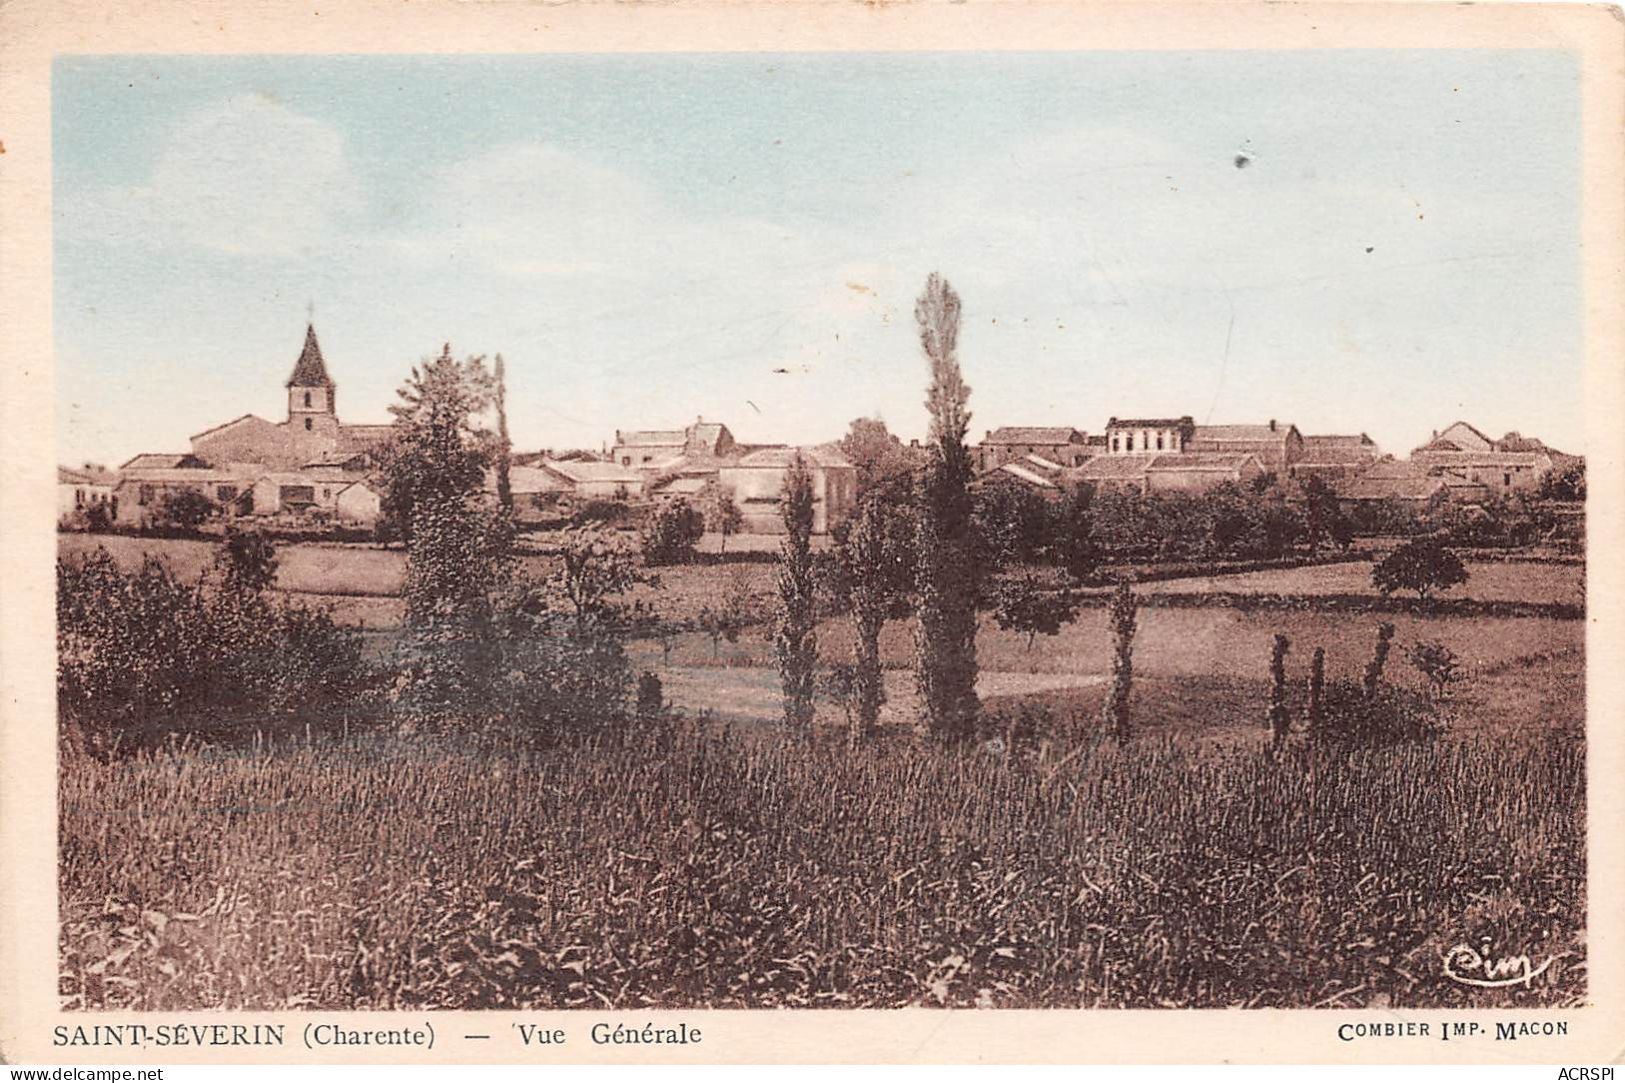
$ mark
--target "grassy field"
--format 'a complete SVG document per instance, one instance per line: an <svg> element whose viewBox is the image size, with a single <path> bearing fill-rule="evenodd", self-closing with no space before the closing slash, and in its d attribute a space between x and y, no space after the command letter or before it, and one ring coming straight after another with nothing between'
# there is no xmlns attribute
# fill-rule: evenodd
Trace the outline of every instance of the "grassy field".
<svg viewBox="0 0 1625 1083"><path fill-rule="evenodd" d="M1351 562L1295 568L1150 582L1138 588L1146 593L1201 593L1216 592L1310 596L1325 595L1378 595L1371 581L1370 563ZM1585 565L1547 563L1528 561L1464 561L1470 573L1468 582L1444 592L1440 597L1473 599L1483 601L1507 601L1584 603Z"/></svg>
<svg viewBox="0 0 1625 1083"><path fill-rule="evenodd" d="M352 744L71 764L61 787L61 996L64 1007L102 1010L764 1006L1475 1007L1574 1004L1584 996L1583 748L1572 739L1473 740L1337 755L1298 748L1279 758L1248 752L1194 755L1177 741L1084 745L1069 760L1041 763L899 745L870 751L672 735L563 747L544 756L380 739ZM1471 990L1446 980L1440 962L1451 946L1483 939L1554 963L1529 989Z"/></svg>

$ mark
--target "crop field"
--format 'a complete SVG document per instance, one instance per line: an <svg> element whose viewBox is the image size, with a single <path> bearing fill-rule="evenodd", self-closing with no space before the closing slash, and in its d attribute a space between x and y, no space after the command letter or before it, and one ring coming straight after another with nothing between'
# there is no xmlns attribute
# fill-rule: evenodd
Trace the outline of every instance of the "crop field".
<svg viewBox="0 0 1625 1083"><path fill-rule="evenodd" d="M1178 741L1086 745L1053 763L894 745L870 751L667 733L530 753L385 740L72 765L61 788L61 1001L66 1008L109 1010L708 1006L1473 1007L1575 1004L1584 996L1583 744L1570 739L1468 740L1341 754L1299 746L1276 758L1254 750L1194 755ZM1452 946L1484 938L1555 960L1537 983L1500 990L1468 989L1445 978L1441 962Z"/></svg>

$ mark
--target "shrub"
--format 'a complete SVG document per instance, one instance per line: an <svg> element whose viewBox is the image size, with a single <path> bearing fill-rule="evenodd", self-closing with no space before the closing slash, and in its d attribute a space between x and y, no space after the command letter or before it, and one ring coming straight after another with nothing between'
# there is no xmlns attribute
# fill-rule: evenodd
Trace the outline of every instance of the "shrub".
<svg viewBox="0 0 1625 1083"><path fill-rule="evenodd" d="M1443 731L1433 704L1425 698L1405 689L1387 685L1368 695L1361 685L1346 679L1336 679L1326 683L1323 706L1325 723L1317 732L1320 737L1333 743L1365 747L1372 747L1431 740Z"/></svg>
<svg viewBox="0 0 1625 1083"><path fill-rule="evenodd" d="M1372 566L1372 582L1385 597L1396 590L1415 590L1422 601L1427 601L1433 592L1445 590L1468 581L1468 572L1456 554L1436 538L1422 538L1402 544Z"/></svg>
<svg viewBox="0 0 1625 1083"><path fill-rule="evenodd" d="M243 722L269 721L298 714L328 724L365 704L372 674L363 663L358 635L335 624L328 612L262 594L220 588L206 580L191 585L178 579L166 563L149 556L138 569L126 573L103 548L80 559L58 561L58 696L64 724L81 728L101 748L143 743L165 732L209 732Z"/></svg>
<svg viewBox="0 0 1625 1083"><path fill-rule="evenodd" d="M179 489L165 495L161 500L154 518L157 525L178 528L184 530L195 530L218 511L218 506L203 493L192 489Z"/></svg>
<svg viewBox="0 0 1625 1083"><path fill-rule="evenodd" d="M1418 641L1409 648L1408 657L1411 663L1433 686L1436 699L1443 699L1448 694L1449 686L1460 679L1460 659L1447 645L1437 641Z"/></svg>
<svg viewBox="0 0 1625 1083"><path fill-rule="evenodd" d="M704 533L705 523L703 514L685 499L680 497L657 507L651 513L642 531L642 549L646 565L655 566L685 563L691 560L696 546Z"/></svg>
<svg viewBox="0 0 1625 1083"><path fill-rule="evenodd" d="M217 566L221 569L227 588L250 593L258 593L270 587L274 581L278 564L275 546L270 537L261 531L246 531L230 528L217 556Z"/></svg>

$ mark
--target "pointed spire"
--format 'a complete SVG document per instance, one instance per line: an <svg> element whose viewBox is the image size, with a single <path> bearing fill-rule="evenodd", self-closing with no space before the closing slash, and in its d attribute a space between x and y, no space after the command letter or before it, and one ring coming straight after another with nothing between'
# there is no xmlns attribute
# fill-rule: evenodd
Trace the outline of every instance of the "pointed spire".
<svg viewBox="0 0 1625 1083"><path fill-rule="evenodd" d="M328 375L312 323L307 325L307 333L304 346L292 374L287 382L287 387L335 387L334 382Z"/></svg>

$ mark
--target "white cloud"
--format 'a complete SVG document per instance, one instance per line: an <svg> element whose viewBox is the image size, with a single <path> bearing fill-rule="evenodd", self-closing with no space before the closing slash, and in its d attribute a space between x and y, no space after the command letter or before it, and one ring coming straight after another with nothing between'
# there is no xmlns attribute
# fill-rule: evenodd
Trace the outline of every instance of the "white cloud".
<svg viewBox="0 0 1625 1083"><path fill-rule="evenodd" d="M363 204L359 183L350 166L341 135L332 126L296 112L259 94L233 97L189 115L175 129L155 162L147 183L138 187L102 188L71 199L58 212L59 219L70 219L74 235L103 243L158 244L176 241L235 255L282 257L300 256L329 246L351 230L350 220Z"/></svg>

